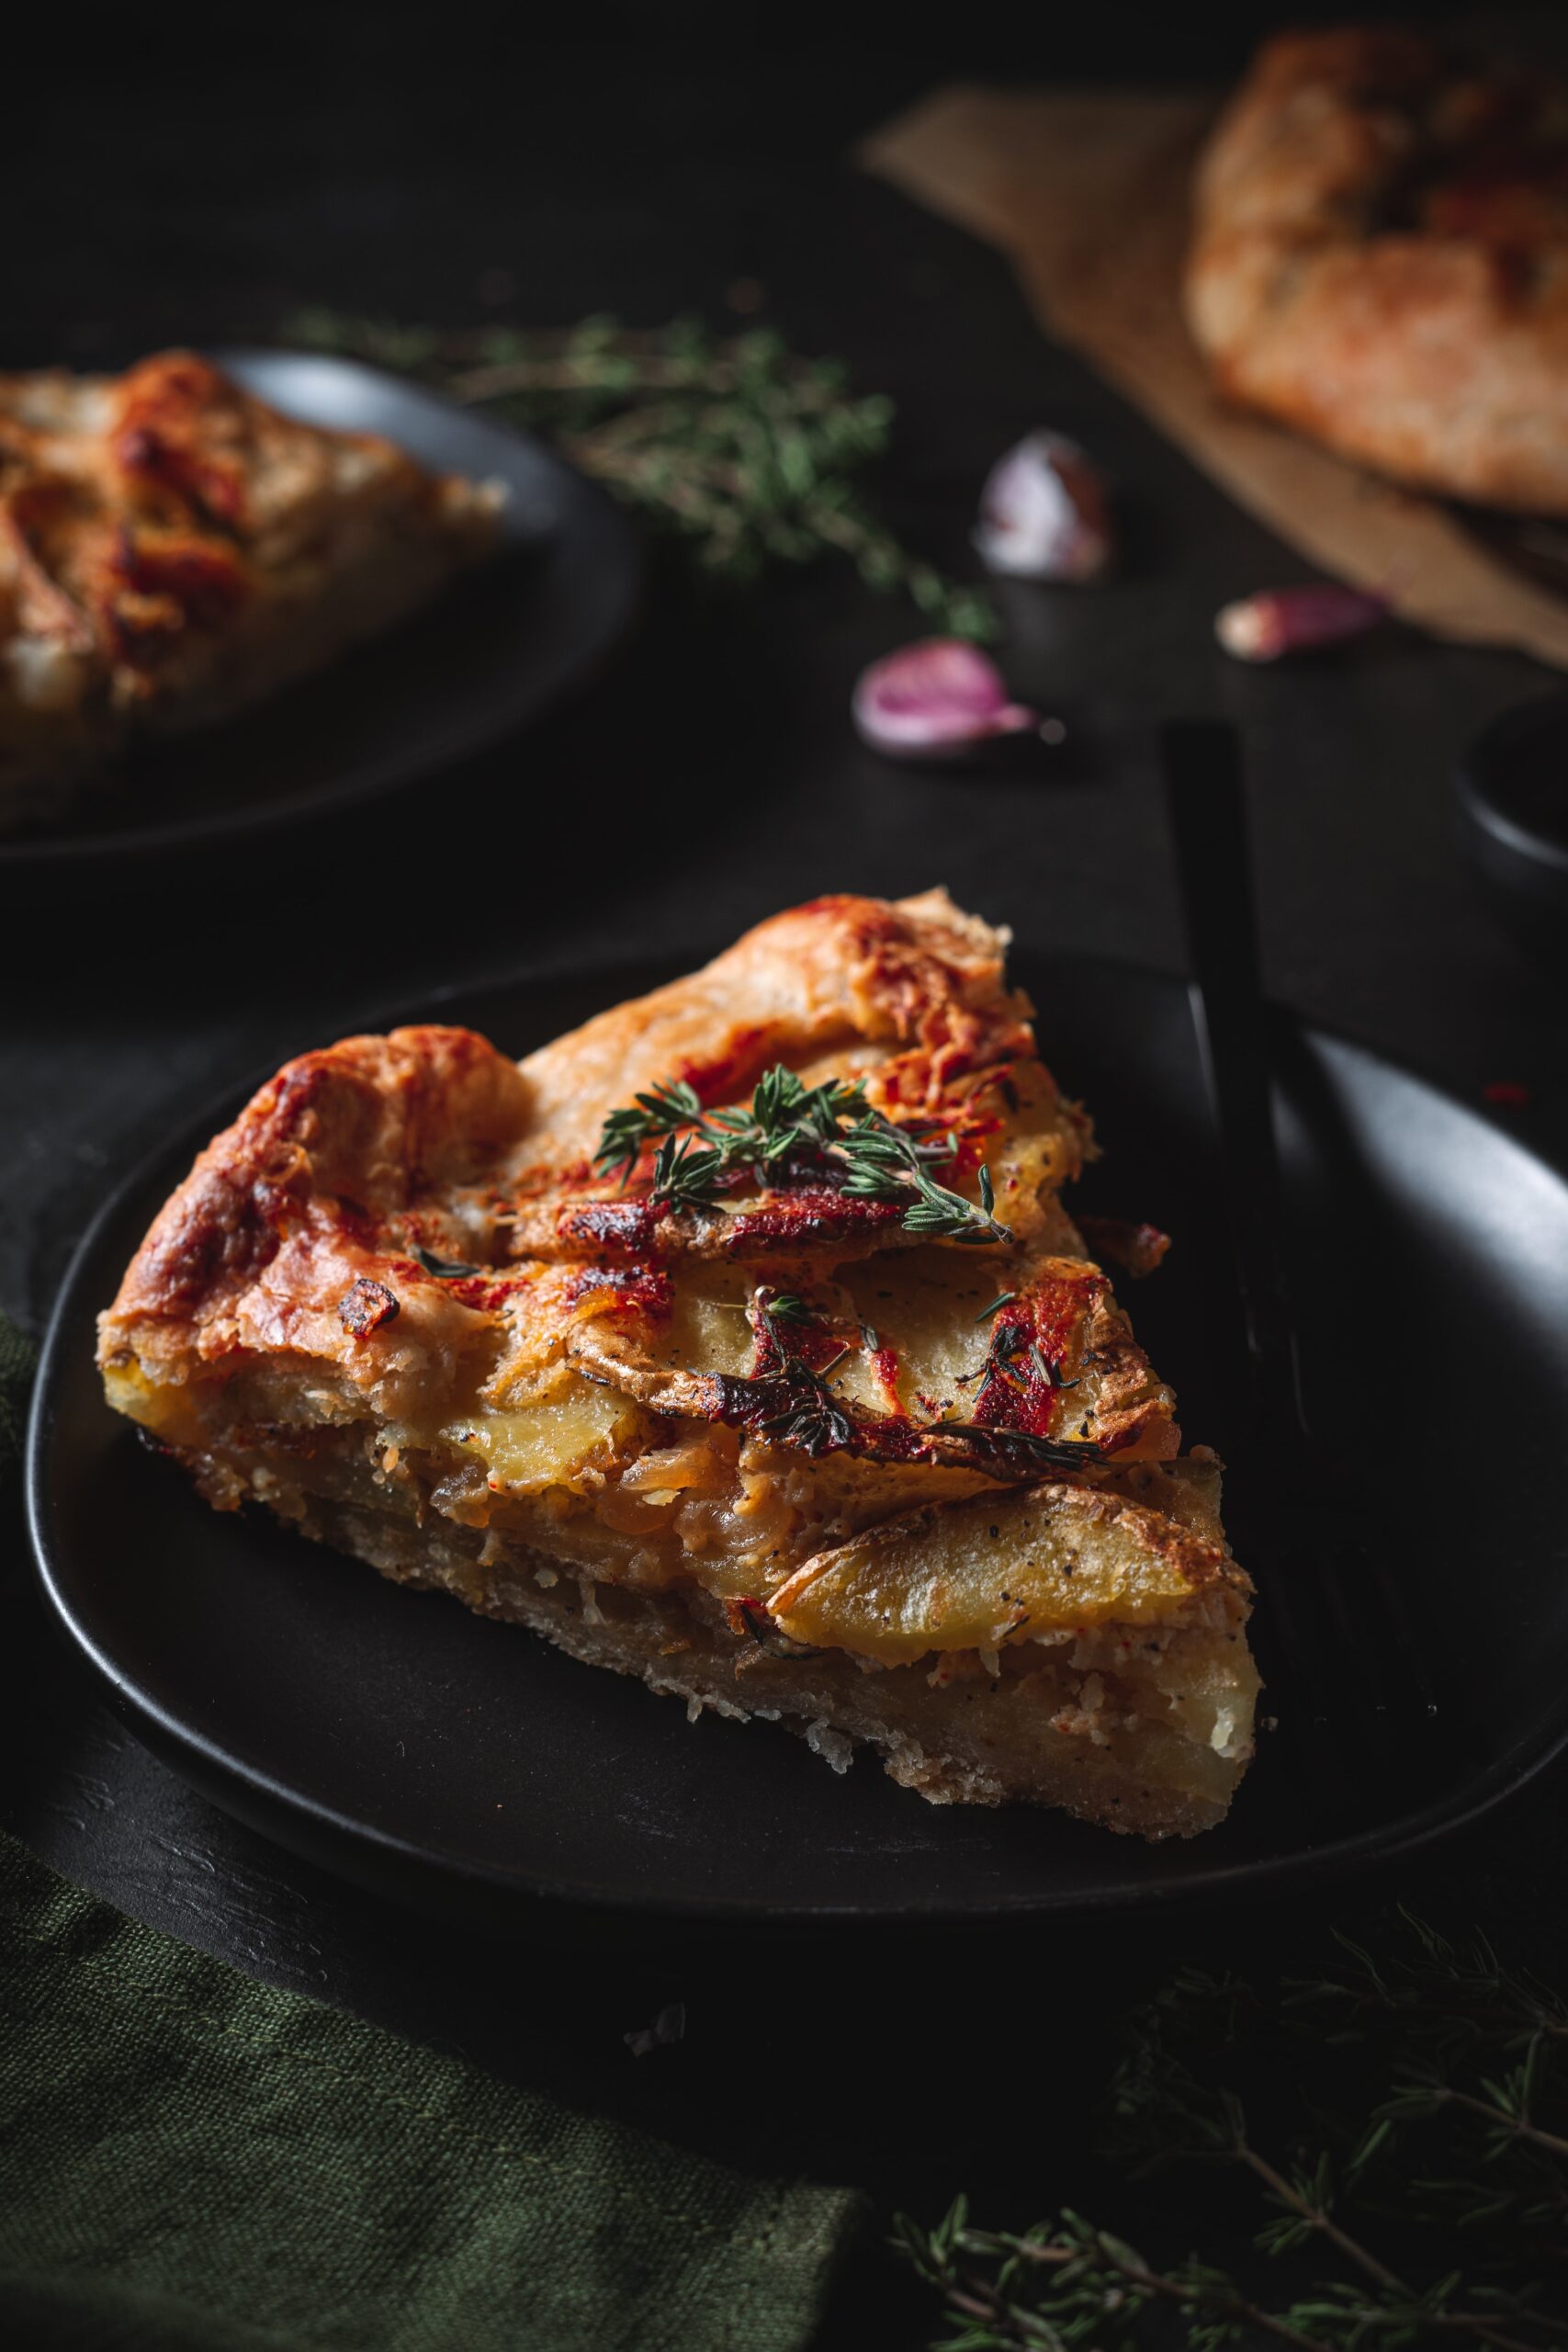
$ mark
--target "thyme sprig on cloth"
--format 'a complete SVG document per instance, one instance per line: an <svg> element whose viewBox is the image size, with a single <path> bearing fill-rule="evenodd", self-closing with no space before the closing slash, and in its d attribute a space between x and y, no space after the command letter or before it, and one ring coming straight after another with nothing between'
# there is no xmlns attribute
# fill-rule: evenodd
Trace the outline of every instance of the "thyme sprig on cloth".
<svg viewBox="0 0 1568 2352"><path fill-rule="evenodd" d="M886 396L852 394L840 363L799 356L770 329L721 338L686 319L647 333L596 316L561 333L526 333L502 326L466 334L378 322L312 307L288 321L285 332L296 342L423 377L451 396L541 433L620 498L683 538L704 572L737 581L753 578L773 562L805 563L832 552L849 559L874 591L908 597L942 633L981 639L997 635L995 609L983 590L955 582L903 546L861 493L858 476L887 450L895 410Z"/></svg>
<svg viewBox="0 0 1568 2352"><path fill-rule="evenodd" d="M1568 2343L1568 2008L1551 1990L1502 1965L1483 1938L1459 1946L1404 1913L1390 1949L1379 1956L1344 1937L1322 1973L1260 1991L1240 1978L1185 1972L1135 2018L1112 2088L1112 2156L1123 2177L1185 2158L1224 2166L1237 2193L1212 2187L1201 2211L1232 2240L1245 2226L1257 2258L1231 2266L1186 2251L1157 2258L1070 2207L1020 2234L974 2227L963 2197L931 2231L899 2216L894 2244L942 2295L948 2324L941 2352L1068 2352L1181 2340L1193 2352L1272 2340L1305 2352L1376 2352L1439 2342L1530 2352Z"/></svg>
<svg viewBox="0 0 1568 2352"><path fill-rule="evenodd" d="M593 1165L604 1174L619 1174L624 1187L645 1147L656 1144L651 1193L673 1208L713 1208L727 1179L748 1171L762 1185L789 1165L812 1167L822 1181L849 1196L905 1204L902 1225L909 1233L971 1243L1010 1242L1012 1231L996 1219L993 1183L987 1168L978 1170L979 1204L936 1181L931 1171L957 1157L957 1138L931 1122L898 1126L868 1103L863 1085L830 1080L811 1089L783 1064L775 1064L759 1080L750 1105L705 1114L695 1091L683 1080L670 1081L635 1097L632 1104L612 1111L604 1123Z"/></svg>

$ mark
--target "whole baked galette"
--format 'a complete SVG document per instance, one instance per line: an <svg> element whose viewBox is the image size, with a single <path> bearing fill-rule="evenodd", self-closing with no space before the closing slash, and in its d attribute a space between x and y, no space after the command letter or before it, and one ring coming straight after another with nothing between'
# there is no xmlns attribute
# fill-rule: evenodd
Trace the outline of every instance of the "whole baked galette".
<svg viewBox="0 0 1568 2352"><path fill-rule="evenodd" d="M1416 31L1387 28L1285 35L1266 45L1215 130L1201 163L1184 297L1191 329L1222 391L1403 482L1479 503L1545 514L1568 514L1568 87L1535 72L1467 64Z"/></svg>

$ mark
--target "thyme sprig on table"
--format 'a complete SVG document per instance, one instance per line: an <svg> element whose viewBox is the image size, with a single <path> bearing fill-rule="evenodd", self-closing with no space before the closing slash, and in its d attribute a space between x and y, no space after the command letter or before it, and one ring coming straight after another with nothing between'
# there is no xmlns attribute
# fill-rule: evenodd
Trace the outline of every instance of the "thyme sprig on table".
<svg viewBox="0 0 1568 2352"><path fill-rule="evenodd" d="M931 1170L957 1156L956 1136L931 1123L897 1126L867 1102L863 1086L831 1080L811 1089L783 1064L775 1064L759 1080L750 1105L705 1114L694 1090L683 1080L671 1081L649 1091L605 1117L593 1163L601 1174L619 1174L624 1187L646 1146L656 1145L651 1194L675 1209L713 1208L727 1179L749 1170L762 1184L787 1165L807 1164L845 1195L906 1204L903 1228L925 1238L984 1243L1011 1241L1011 1230L996 1218L994 1190L988 1169L978 1170L979 1204L936 1181Z"/></svg>
<svg viewBox="0 0 1568 2352"><path fill-rule="evenodd" d="M1136 2017L1111 2089L1116 2129L1108 2151L1122 2177L1186 2158L1222 2165L1238 2196L1211 2187L1197 2211L1234 2241L1245 2229L1255 2258L1226 2264L1190 2251L1158 2259L1069 2206L1020 2234L975 2228L962 2197L931 2231L899 2217L894 2244L942 2297L948 2326L941 2352L1066 2352L1182 2340L1194 2352L1271 2339L1303 2352L1376 2352L1438 2341L1527 2352L1568 2343L1568 2010L1551 1990L1503 1967L1483 1938L1460 1947L1404 1913L1382 1957L1344 1937L1322 1973L1259 1990L1243 1979L1186 1971Z"/></svg>
<svg viewBox="0 0 1568 2352"><path fill-rule="evenodd" d="M294 341L422 377L462 402L487 407L554 440L578 466L689 544L703 572L735 580L752 579L772 562L803 563L834 552L852 561L864 583L880 593L905 595L943 633L985 639L997 635L995 610L984 591L954 582L904 546L861 495L857 476L888 448L894 412L886 397L852 394L838 361L803 357L766 328L722 339L686 319L647 333L596 316L561 333L526 333L502 325L467 334L367 320L315 307L296 315L284 329Z"/></svg>

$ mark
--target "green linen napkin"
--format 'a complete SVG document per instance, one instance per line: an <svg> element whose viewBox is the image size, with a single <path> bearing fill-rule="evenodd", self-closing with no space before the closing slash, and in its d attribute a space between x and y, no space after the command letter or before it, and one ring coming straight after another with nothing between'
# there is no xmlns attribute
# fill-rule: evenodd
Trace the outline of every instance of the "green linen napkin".
<svg viewBox="0 0 1568 2352"><path fill-rule="evenodd" d="M754 2181L612 2120L584 2116L300 1996L271 1988L129 1918L60 1878L0 1833L0 2341L51 2352L794 2352L814 2335L835 2265L860 2219L854 2192ZM0 1477L31 1352L0 1319Z"/></svg>

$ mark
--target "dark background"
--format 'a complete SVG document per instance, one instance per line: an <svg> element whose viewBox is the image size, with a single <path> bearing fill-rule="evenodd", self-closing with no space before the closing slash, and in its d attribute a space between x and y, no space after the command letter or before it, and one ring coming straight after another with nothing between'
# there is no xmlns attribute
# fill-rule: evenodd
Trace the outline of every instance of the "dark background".
<svg viewBox="0 0 1568 2352"><path fill-rule="evenodd" d="M790 900L835 888L894 893L940 881L1031 944L1179 967L1181 951L1148 729L1171 711L1221 711L1240 722L1248 746L1269 982L1277 997L1476 1097L1497 1079L1529 1088L1517 1131L1568 1163L1562 995L1480 903L1453 836L1449 775L1480 723L1553 682L1527 659L1439 647L1393 628L1333 659L1272 673L1232 665L1213 649L1213 614L1227 598L1307 573L1078 363L1040 336L1001 257L855 171L853 139L951 77L1225 81L1270 11L1095 8L963 11L917 33L910 11L599 8L576 38L536 10L269 11L265 24L124 17L17 79L9 163L27 229L8 238L0 363L114 366L163 343L274 339L305 302L408 321L560 324L601 310L647 325L691 311L719 325L761 317L897 401L899 424L877 495L907 537L960 572L978 481L1007 444L1043 422L1082 438L1120 485L1128 560L1103 589L1004 592L1004 664L1019 694L1071 719L1075 759L1037 782L964 780L888 768L854 743L846 702L861 665L921 627L833 566L773 576L759 591L700 591L661 556L639 633L589 696L483 766L257 863L218 860L174 888L130 867L109 896L0 909L0 1304L36 1331L73 1238L107 1182L176 1117L239 1075L454 980L709 947ZM5 1818L54 1864L141 1917L248 1967L747 2164L852 2180L931 2220L962 2186L998 2222L1021 2223L1064 2194L1087 2200L1080 2163L964 2064L965 2026L998 1970L1077 2023L1052 2068L1049 2111L1068 2116L1102 2073L1117 2014L1186 1951L1276 1954L1320 1923L1283 1913L1022 1944L911 1951L906 1968L844 1950L840 1997L813 1996L807 2065L755 2021L788 1958L717 1970L702 1952L585 1962L452 1940L340 1888L226 1822L127 1738L42 1626L12 1531L0 1604ZM1492 1829L1411 1876L1410 1891L1506 1926L1521 1861L1553 1854L1562 1773ZM832 2341L915 2341L921 2308L872 2247L846 2284ZM620 2039L671 1997L688 2004L686 2042L633 2063Z"/></svg>

